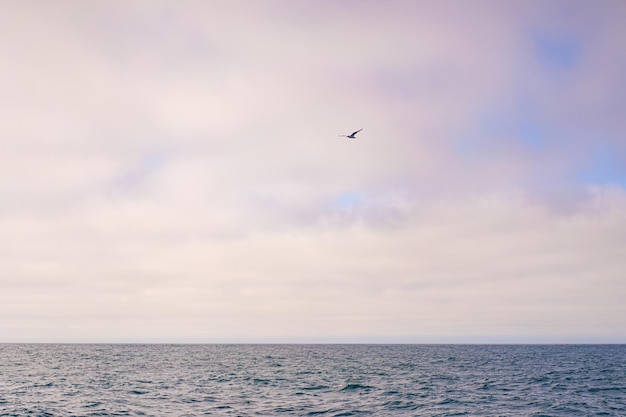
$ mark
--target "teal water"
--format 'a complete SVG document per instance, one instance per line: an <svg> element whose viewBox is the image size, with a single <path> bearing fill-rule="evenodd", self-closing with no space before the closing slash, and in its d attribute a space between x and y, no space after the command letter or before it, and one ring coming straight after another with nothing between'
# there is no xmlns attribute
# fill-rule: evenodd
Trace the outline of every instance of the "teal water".
<svg viewBox="0 0 626 417"><path fill-rule="evenodd" d="M0 416L274 416L279 415L324 416L626 416L626 345L260 345L140 345L0 344Z"/></svg>

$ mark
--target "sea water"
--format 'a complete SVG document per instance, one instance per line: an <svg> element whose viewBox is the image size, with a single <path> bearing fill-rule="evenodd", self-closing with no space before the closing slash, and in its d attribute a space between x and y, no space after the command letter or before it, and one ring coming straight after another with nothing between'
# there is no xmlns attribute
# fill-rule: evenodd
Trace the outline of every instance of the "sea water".
<svg viewBox="0 0 626 417"><path fill-rule="evenodd" d="M278 416L282 415L319 416L626 416L626 345L160 345L0 344L0 416Z"/></svg>

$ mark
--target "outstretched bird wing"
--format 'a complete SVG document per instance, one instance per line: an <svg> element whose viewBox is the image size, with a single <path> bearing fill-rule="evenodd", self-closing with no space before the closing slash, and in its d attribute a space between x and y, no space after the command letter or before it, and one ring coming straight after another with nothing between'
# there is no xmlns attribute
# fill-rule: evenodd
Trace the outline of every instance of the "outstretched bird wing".
<svg viewBox="0 0 626 417"><path fill-rule="evenodd" d="M352 133L350 136L354 136L362 130L363 130L362 128Z"/></svg>

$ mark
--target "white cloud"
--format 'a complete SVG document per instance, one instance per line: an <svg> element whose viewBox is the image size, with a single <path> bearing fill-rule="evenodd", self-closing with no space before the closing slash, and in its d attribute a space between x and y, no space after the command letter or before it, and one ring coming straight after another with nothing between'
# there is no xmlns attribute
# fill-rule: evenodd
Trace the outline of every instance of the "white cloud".
<svg viewBox="0 0 626 417"><path fill-rule="evenodd" d="M50 326L44 339L78 339L86 328L111 323L98 337L116 339L126 337L116 329L135 328L132 337L139 340L165 339L224 340L282 338L353 338L421 340L427 338L506 335L551 340L574 336L590 339L620 340L622 304L626 289L623 283L626 197L621 191L613 197L597 197L589 208L569 216L557 216L528 202L497 198L414 209L401 227L380 229L360 220L347 227L313 227L267 232L261 230L226 240L201 233L206 224L170 224L162 211L140 206L127 211L115 210L111 223L101 211L90 218L67 219L65 226L46 230L29 222L39 243L3 249L13 260L3 262L5 280L3 295L4 332L29 339L35 335L11 326L28 316L32 322ZM180 321L194 323L195 330L187 334L177 327ZM152 330L152 321L162 322L161 331ZM62 331L67 325L78 326L77 331ZM194 236L193 226L201 230Z"/></svg>
<svg viewBox="0 0 626 417"><path fill-rule="evenodd" d="M499 133L480 133L480 121L500 107L510 120L521 116L513 104L520 84L528 82L542 112L555 104L559 111L545 113L564 130L585 129L624 134L613 115L612 87L622 79L620 73L603 73L598 63L623 64L621 49L612 57L606 42L622 31L610 17L606 31L588 33L584 16L564 27L599 48L575 75L568 101L548 97L555 87L538 74L526 36L544 25L540 4L506 5L487 2L478 5L404 4L364 4L355 12L339 4L278 5L273 3L215 5L158 3L66 3L54 6L23 2L0 6L0 54L6 58L0 77L0 196L0 312L5 340L415 340L520 340L623 340L626 332L616 318L622 316L625 216L624 190L602 188L592 197L580 186L560 181L593 140L581 132L571 144L576 153L560 148L538 155ZM464 155L455 148L460 137L478 132L481 147ZM574 117L587 108L587 97L609 109L582 121ZM565 200L566 187L574 187L575 204L556 212L552 201ZM364 127L357 141L342 140L336 135ZM536 183L557 178L547 193Z"/></svg>

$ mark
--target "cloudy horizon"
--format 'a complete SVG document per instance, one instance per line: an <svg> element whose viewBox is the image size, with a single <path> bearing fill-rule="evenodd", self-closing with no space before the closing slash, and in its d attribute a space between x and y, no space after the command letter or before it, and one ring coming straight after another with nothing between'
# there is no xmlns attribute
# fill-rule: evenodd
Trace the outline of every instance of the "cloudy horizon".
<svg viewBox="0 0 626 417"><path fill-rule="evenodd" d="M619 1L396 1L317 1L184 1L4 2L0 4L0 232L0 342L175 342L626 343L626 102L626 3ZM363 128L355 140L338 136Z"/></svg>

